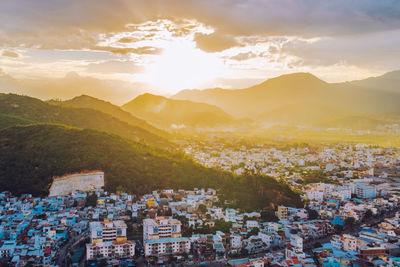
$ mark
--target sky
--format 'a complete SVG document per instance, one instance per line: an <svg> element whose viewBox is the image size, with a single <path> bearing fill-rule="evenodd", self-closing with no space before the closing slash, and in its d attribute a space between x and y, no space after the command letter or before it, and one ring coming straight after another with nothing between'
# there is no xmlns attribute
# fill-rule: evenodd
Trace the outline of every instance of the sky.
<svg viewBox="0 0 400 267"><path fill-rule="evenodd" d="M243 88L282 74L297 72L310 72L327 82L338 82L361 79L382 74L389 71L400 69L400 1L393 0L220 0L36 0L1 0L0 5L0 75L12 79L36 81L75 76L86 78L129 83L132 92L149 91L169 96L183 89L194 88ZM55 97L56 93L42 89L41 96ZM85 91L75 87L70 93L78 94ZM129 89L125 89L125 93L129 96ZM101 97L104 92L96 95Z"/></svg>

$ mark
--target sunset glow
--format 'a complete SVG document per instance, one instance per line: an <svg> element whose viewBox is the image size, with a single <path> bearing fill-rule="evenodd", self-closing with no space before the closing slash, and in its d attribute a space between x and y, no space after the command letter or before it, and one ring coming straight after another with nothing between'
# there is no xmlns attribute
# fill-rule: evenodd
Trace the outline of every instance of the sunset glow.
<svg viewBox="0 0 400 267"><path fill-rule="evenodd" d="M153 85L157 88L166 90L166 93L175 93L180 90L190 88L195 88L200 86L205 82L215 79L223 70L223 63L215 55L206 53L194 47L193 44L177 42L166 48L163 53L154 60L154 63L149 64L145 79L148 83Z"/></svg>

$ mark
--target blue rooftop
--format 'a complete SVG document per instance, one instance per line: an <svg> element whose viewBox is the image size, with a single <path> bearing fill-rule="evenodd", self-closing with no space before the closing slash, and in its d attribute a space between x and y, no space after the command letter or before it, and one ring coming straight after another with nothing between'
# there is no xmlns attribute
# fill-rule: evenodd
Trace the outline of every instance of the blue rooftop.
<svg viewBox="0 0 400 267"><path fill-rule="evenodd" d="M240 259L232 260L228 261L229 264L233 266L236 265L244 264L245 263L249 262L249 259L247 258L242 258L244 259Z"/></svg>

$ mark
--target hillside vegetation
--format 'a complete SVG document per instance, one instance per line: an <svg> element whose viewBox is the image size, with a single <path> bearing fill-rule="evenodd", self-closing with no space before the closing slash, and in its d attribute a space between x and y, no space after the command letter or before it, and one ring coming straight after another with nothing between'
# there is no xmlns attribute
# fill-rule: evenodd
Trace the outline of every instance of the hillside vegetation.
<svg viewBox="0 0 400 267"><path fill-rule="evenodd" d="M150 125L144 120L138 118L134 116L130 113L125 111L120 107L112 104L112 103L96 98L86 95L81 95L65 101L50 100L49 103L57 105L61 105L63 107L84 108L88 108L100 111L116 118L131 125L139 127L151 133L167 138L170 137L168 133Z"/></svg>
<svg viewBox="0 0 400 267"><path fill-rule="evenodd" d="M17 194L26 193L32 193L36 195L43 195L48 193L48 189L52 181L52 177L87 170L103 170L105 174L105 188L110 191L122 190L133 193L144 194L156 189L171 188L182 188L191 189L195 187L202 188L210 187L219 190L224 199L230 200L234 206L248 210L266 208L273 208L278 204L298 206L302 204L299 198L287 185L279 183L270 177L247 176L235 177L228 173L206 168L196 164L190 159L178 153L172 153L124 139L118 136L90 129L79 129L58 125L40 124L35 125L10 127L0 131L0 188Z"/></svg>
<svg viewBox="0 0 400 267"><path fill-rule="evenodd" d="M83 128L88 128L120 135L120 136L134 141L143 142L147 144L167 148L171 148L175 146L164 138L150 132L140 127L129 124L110 115L93 109L85 108L75 108L52 105L35 98L12 94L0 94L0 114L2 114L1 118L0 127L5 127L24 124L37 123L56 123Z"/></svg>

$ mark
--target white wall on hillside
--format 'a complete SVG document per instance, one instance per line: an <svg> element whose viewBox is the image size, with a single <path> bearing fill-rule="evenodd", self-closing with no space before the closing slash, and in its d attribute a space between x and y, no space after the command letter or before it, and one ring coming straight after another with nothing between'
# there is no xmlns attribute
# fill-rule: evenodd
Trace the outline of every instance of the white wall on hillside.
<svg viewBox="0 0 400 267"><path fill-rule="evenodd" d="M104 172L100 171L91 171L93 172L76 173L72 174L68 174L61 177L54 177L53 182L50 188L49 193L49 197L56 196L62 196L70 194L73 191L79 190L84 192L103 187L104 185Z"/></svg>

